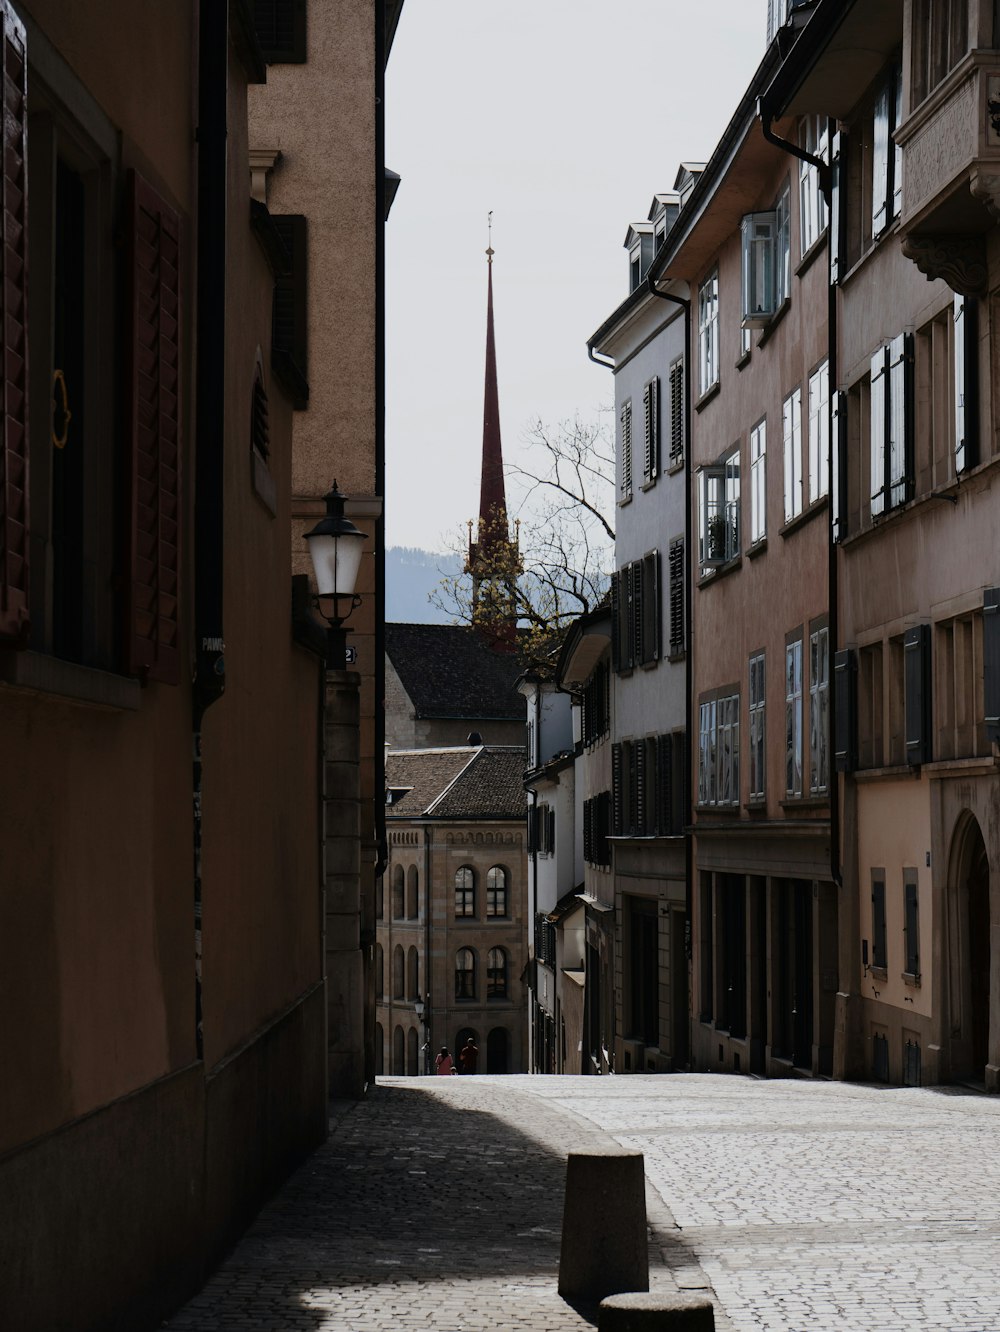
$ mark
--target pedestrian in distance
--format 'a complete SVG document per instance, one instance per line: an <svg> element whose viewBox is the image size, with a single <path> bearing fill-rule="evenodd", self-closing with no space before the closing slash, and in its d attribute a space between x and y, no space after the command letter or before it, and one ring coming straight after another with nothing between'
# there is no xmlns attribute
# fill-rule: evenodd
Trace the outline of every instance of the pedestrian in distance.
<svg viewBox="0 0 1000 1332"><path fill-rule="evenodd" d="M463 1074L471 1075L476 1073L479 1050L470 1034L458 1055Z"/></svg>
<svg viewBox="0 0 1000 1332"><path fill-rule="evenodd" d="M446 1046L442 1046L440 1051L435 1059L435 1066L437 1075L447 1076L456 1072L451 1054Z"/></svg>

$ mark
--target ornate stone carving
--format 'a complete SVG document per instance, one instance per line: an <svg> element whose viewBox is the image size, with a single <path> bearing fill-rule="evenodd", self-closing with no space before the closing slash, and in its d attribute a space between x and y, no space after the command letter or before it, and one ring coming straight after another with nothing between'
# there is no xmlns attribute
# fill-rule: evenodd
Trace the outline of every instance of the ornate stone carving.
<svg viewBox="0 0 1000 1332"><path fill-rule="evenodd" d="M919 237L909 236L902 240L902 252L931 280L943 278L956 293L969 296L978 296L986 293L988 286L988 273L985 242L982 236L947 236Z"/></svg>
<svg viewBox="0 0 1000 1332"><path fill-rule="evenodd" d="M1000 174L977 169L972 172L970 178L970 190L973 196L985 204L994 221L1000 220Z"/></svg>

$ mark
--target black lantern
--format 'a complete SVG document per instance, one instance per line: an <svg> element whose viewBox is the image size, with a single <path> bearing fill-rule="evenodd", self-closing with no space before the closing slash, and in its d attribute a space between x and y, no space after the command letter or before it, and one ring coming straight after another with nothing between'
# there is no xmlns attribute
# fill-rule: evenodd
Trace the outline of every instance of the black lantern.
<svg viewBox="0 0 1000 1332"><path fill-rule="evenodd" d="M361 600L355 590L365 536L344 514L346 499L334 481L332 488L325 496L326 514L304 538L308 543L317 589L316 603L328 626L328 662L337 668L343 669L346 656L346 634L342 625Z"/></svg>

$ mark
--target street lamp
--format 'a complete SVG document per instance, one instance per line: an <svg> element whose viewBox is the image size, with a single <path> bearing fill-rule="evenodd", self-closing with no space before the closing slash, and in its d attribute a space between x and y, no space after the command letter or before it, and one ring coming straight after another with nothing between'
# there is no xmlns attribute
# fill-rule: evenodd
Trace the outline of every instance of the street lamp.
<svg viewBox="0 0 1000 1332"><path fill-rule="evenodd" d="M327 639L327 662L336 669L344 669L346 658L346 633L342 624L361 602L355 588L365 536L344 514L346 498L339 490L335 479L332 488L325 496L326 514L303 538L307 541L317 587L316 603L321 614L328 624Z"/></svg>
<svg viewBox="0 0 1000 1332"><path fill-rule="evenodd" d="M418 998L414 1003L414 1009L421 1028L421 1034L423 1038L420 1051L425 1073L429 1071L429 1058L428 1047L430 1038L429 1027L429 1014L427 1014L425 1001ZM425 1015L428 1021L425 1022Z"/></svg>

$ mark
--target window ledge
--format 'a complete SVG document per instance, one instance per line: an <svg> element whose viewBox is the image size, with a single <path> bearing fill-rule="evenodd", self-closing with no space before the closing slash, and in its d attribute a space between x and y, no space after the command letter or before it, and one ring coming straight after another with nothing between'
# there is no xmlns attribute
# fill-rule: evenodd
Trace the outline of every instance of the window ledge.
<svg viewBox="0 0 1000 1332"><path fill-rule="evenodd" d="M921 975L918 973L901 972L901 978L906 985L911 988L915 988L919 989L921 986Z"/></svg>
<svg viewBox="0 0 1000 1332"><path fill-rule="evenodd" d="M783 810L795 811L799 810L822 809L829 808L829 795L822 795L816 796L810 795L808 796L788 796L778 803Z"/></svg>
<svg viewBox="0 0 1000 1332"><path fill-rule="evenodd" d="M887 967L872 965L869 969L870 975L875 979L882 981L887 981Z"/></svg>
<svg viewBox="0 0 1000 1332"><path fill-rule="evenodd" d="M640 488L642 492L648 491L655 487L657 479L657 477L653 477L644 481Z"/></svg>
<svg viewBox="0 0 1000 1332"><path fill-rule="evenodd" d="M26 692L55 695L74 703L115 711L137 711L140 706L142 688L138 680L118 675L111 672L77 664L41 652L4 650L0 654L0 683Z"/></svg>
<svg viewBox="0 0 1000 1332"><path fill-rule="evenodd" d="M672 664L682 662L686 656L686 650L681 650L679 651L669 653L666 658L667 662Z"/></svg>
<svg viewBox="0 0 1000 1332"><path fill-rule="evenodd" d="M919 768L905 763L896 765L889 765L877 768L859 769L853 773L855 781L864 782L905 778L912 780L920 778Z"/></svg>
<svg viewBox="0 0 1000 1332"><path fill-rule="evenodd" d="M639 665L640 669L647 672L655 669L659 663L659 658L657 657L645 662L640 662Z"/></svg>
<svg viewBox="0 0 1000 1332"><path fill-rule="evenodd" d="M955 776L993 775L997 769L997 759L991 755L985 756L938 760L922 765L931 778L940 779Z"/></svg>
<svg viewBox="0 0 1000 1332"><path fill-rule="evenodd" d="M765 552L767 548L767 539L765 535L752 544L748 546L745 553L748 559L754 559Z"/></svg>
<svg viewBox="0 0 1000 1332"><path fill-rule="evenodd" d="M620 495L617 501L618 507L623 507L631 503L633 498L633 493L629 492L628 494Z"/></svg>
<svg viewBox="0 0 1000 1332"><path fill-rule="evenodd" d="M706 405L721 392L721 380L717 379L697 400L693 405L696 412L701 413Z"/></svg>
<svg viewBox="0 0 1000 1332"><path fill-rule="evenodd" d="M801 512L785 523L779 530L779 535L784 539L807 524L815 517L828 508L828 497L824 495L813 502Z"/></svg>
<svg viewBox="0 0 1000 1332"><path fill-rule="evenodd" d="M755 797L744 803L743 808L750 816L758 818L767 814L767 805L765 796Z"/></svg>
<svg viewBox="0 0 1000 1332"><path fill-rule="evenodd" d="M697 585L700 589L726 576L742 566L742 554L738 554L724 564L714 567L710 573L701 577L698 581Z"/></svg>
<svg viewBox="0 0 1000 1332"><path fill-rule="evenodd" d="M668 476L675 475L684 470L685 460L683 452L669 462L664 474Z"/></svg>
<svg viewBox="0 0 1000 1332"><path fill-rule="evenodd" d="M735 363L735 367L737 371L742 371L751 360L751 349L748 349L742 353Z"/></svg>
<svg viewBox="0 0 1000 1332"><path fill-rule="evenodd" d="M694 811L700 815L718 815L730 817L739 811L739 805L735 802L731 804L695 804Z"/></svg>
<svg viewBox="0 0 1000 1332"><path fill-rule="evenodd" d="M776 329L784 319L791 306L791 296L786 296L758 338L757 346L758 350L767 344Z"/></svg>
<svg viewBox="0 0 1000 1332"><path fill-rule="evenodd" d="M795 276L801 278L804 274L813 264L819 254L825 250L828 238L828 228L825 228L804 254L795 270Z"/></svg>

